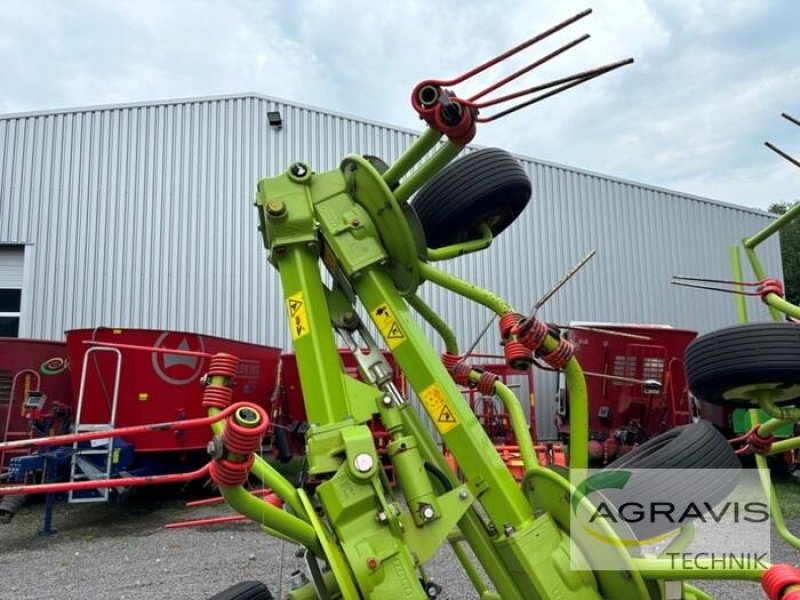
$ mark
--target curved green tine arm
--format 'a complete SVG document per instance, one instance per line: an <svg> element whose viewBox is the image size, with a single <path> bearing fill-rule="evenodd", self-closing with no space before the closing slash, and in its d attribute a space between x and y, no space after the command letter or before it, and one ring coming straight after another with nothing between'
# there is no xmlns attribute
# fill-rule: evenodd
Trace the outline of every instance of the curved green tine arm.
<svg viewBox="0 0 800 600"><path fill-rule="evenodd" d="M256 454L255 459L250 471L254 475L273 491L281 499L288 504L298 519L304 519L306 514L299 497L297 491L291 483L261 457ZM224 422L217 422L211 425L214 435L221 436L224 429ZM209 416L213 416L219 413L219 409L211 408L208 411Z"/></svg>
<svg viewBox="0 0 800 600"><path fill-rule="evenodd" d="M779 311L784 314L797 319L800 319L800 307L797 306L787 301L783 298L773 293L767 295L766 301L770 308Z"/></svg>
<svg viewBox="0 0 800 600"><path fill-rule="evenodd" d="M412 294L406 297L407 303L427 322L432 326L442 339L445 345L445 349L449 354L458 355L459 351L457 338L451 327L416 294Z"/></svg>
<svg viewBox="0 0 800 600"><path fill-rule="evenodd" d="M672 539L665 549L659 553L659 558L662 558L670 553L679 553L685 550L693 541L695 534L695 529L693 524L690 522L681 526L678 535Z"/></svg>
<svg viewBox="0 0 800 600"><path fill-rule="evenodd" d="M800 448L800 435L795 437L789 438L782 440L773 443L771 448L770 455L780 454L782 453Z"/></svg>
<svg viewBox="0 0 800 600"><path fill-rule="evenodd" d="M304 546L308 548L318 556L323 557L325 556L313 527L300 519L295 517L251 494L241 486L235 487L220 486L220 490L227 503L235 510L260 524L278 532Z"/></svg>
<svg viewBox="0 0 800 600"><path fill-rule="evenodd" d="M766 275L759 259L753 247L747 245L750 240L745 240L745 253L750 263L754 274L759 281L765 279ZM767 301L770 314L774 321L782 321L782 315L776 307L777 300L783 301L783 303L796 310L797 308L785 301L775 294L768 294Z"/></svg>
<svg viewBox="0 0 800 600"><path fill-rule="evenodd" d="M426 252L428 260L434 262L447 260L488 248L491 244L493 240L493 236L490 227L485 223L480 224L481 238L436 249L428 248Z"/></svg>
<svg viewBox="0 0 800 600"><path fill-rule="evenodd" d="M530 436L527 421L523 412L518 398L509 388L500 381L496 381L494 385L494 392L502 402L509 416L510 424L519 448L521 458L526 472L540 465ZM477 383L481 375L479 371L473 370L470 374L470 381Z"/></svg>
<svg viewBox="0 0 800 600"><path fill-rule="evenodd" d="M771 421L779 420L785 422L795 422L800 421L800 408L796 407L786 407L777 405L771 398L771 392L768 390L757 392L758 401L762 410L772 417Z"/></svg>
<svg viewBox="0 0 800 600"><path fill-rule="evenodd" d="M766 457L756 454L755 457L759 478L763 489L770 502L770 508L772 523L779 535L790 545L797 549L800 549L800 539L793 535L788 529L774 487L771 482L771 477ZM752 423L757 424L759 421L759 411L755 409L749 409L749 415Z"/></svg>
<svg viewBox="0 0 800 600"><path fill-rule="evenodd" d="M760 425L758 431L758 435L763 438L768 438L778 430L786 425L795 423L795 420L788 420L772 418Z"/></svg>
<svg viewBox="0 0 800 600"><path fill-rule="evenodd" d="M569 462L570 468L586 468L588 464L588 438L589 434L588 413L588 392L583 372L577 360L573 356L567 364L564 371L570 396L570 439ZM454 292L488 308L499 316L514 311L509 303L490 291L455 277L421 261L419 265L421 276L431 282ZM548 334L543 345L544 351L554 351L558 345L558 339Z"/></svg>
<svg viewBox="0 0 800 600"><path fill-rule="evenodd" d="M500 316L513 311L513 307L497 295L485 289L453 276L424 262L420 262L419 268L422 278L484 306Z"/></svg>
<svg viewBox="0 0 800 600"><path fill-rule="evenodd" d="M797 204L788 210L760 231L743 241L745 248L749 248L753 249L758 245L775 233L782 229L786 225L800 215L800 204Z"/></svg>

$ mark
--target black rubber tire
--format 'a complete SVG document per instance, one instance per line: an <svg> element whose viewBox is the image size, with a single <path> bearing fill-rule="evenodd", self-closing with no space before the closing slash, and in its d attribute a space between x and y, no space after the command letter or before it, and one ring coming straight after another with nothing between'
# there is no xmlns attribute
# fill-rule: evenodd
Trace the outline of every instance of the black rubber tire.
<svg viewBox="0 0 800 600"><path fill-rule="evenodd" d="M700 421L675 428L649 440L607 466L605 470L623 470L646 469L637 473L623 489L602 492L606 499L619 510L627 503L636 502L646 507L656 503L671 503L675 508L674 515L681 515L691 504L703 508L706 502L713 506L725 499L738 484L741 467L741 462L726 439L711 423ZM640 541L675 530L676 525L665 519L627 524Z"/></svg>
<svg viewBox="0 0 800 600"><path fill-rule="evenodd" d="M469 154L452 163L437 174L418 192L412 203L424 231L428 247L437 248L480 238L479 226L486 222L495 237L517 219L531 198L531 182L520 163L509 152L496 148L487 148Z"/></svg>
<svg viewBox="0 0 800 600"><path fill-rule="evenodd" d="M778 404L791 404L800 400L800 326L789 322L772 322L768 323L752 323L725 328L699 337L689 344L685 353L686 374L690 390L698 399L714 404L742 407L756 403L750 398L737 395L736 389L743 386L775 384L780 387L773 400Z"/></svg>
<svg viewBox="0 0 800 600"><path fill-rule="evenodd" d="M211 600L274 600L274 597L264 583L257 581L244 581L222 591L208 599Z"/></svg>

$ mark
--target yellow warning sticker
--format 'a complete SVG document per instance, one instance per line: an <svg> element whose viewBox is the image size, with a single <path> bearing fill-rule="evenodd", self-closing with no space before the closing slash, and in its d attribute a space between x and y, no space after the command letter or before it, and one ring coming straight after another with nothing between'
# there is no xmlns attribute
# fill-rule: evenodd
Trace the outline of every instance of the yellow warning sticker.
<svg viewBox="0 0 800 600"><path fill-rule="evenodd" d="M406 336L397 322L386 304L384 303L375 308L372 313L375 323L390 349L394 349L406 340Z"/></svg>
<svg viewBox="0 0 800 600"><path fill-rule="evenodd" d="M310 332L308 321L307 312L303 292L299 292L288 297L286 301L290 322L290 326L293 339L296 340L306 335Z"/></svg>
<svg viewBox="0 0 800 600"><path fill-rule="evenodd" d="M461 424L458 417L447 397L438 385L434 383L420 393L420 398L428 413L432 419L436 428L440 434L445 434Z"/></svg>

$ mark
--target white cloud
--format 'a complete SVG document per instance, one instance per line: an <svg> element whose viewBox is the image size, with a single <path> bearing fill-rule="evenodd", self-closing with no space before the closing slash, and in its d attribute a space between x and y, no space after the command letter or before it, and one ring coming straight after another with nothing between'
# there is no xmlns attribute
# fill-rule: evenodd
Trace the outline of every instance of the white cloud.
<svg viewBox="0 0 800 600"><path fill-rule="evenodd" d="M408 96L415 83L426 78L450 77L587 7L584 0L544 1L422 1L370 4L354 0L311 0L291 3L274 0L120 2L35 0L24 3L5 3L0 18L0 111L10 111L253 91L417 129L420 123L409 107ZM762 139L771 139L800 156L800 129L780 122L779 112L800 113L796 92L800 87L800 41L795 32L800 3L789 0L621 0L596 3L595 13L503 66L456 88L465 95L587 31L591 39L510 87L508 91L633 55L636 64L482 128L476 143L507 146L514 152L757 207L800 196L796 172L761 147Z"/></svg>

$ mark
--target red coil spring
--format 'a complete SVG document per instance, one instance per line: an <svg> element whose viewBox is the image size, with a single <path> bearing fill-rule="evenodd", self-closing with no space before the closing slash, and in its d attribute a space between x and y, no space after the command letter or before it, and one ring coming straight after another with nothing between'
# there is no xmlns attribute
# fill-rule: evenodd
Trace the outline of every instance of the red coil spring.
<svg viewBox="0 0 800 600"><path fill-rule="evenodd" d="M760 426L755 426L749 433L747 439L748 447L755 453L764 456L768 455L770 452L775 439L773 434L766 438L760 436L758 430Z"/></svg>
<svg viewBox="0 0 800 600"><path fill-rule="evenodd" d="M233 381L238 371L239 359L235 356L225 353L217 353L212 356L208 370L207 377L218 376L228 378L223 384L208 384L203 395L202 406L207 409L212 408L216 408L221 410L226 408L231 404L233 395Z"/></svg>
<svg viewBox="0 0 800 600"><path fill-rule="evenodd" d="M527 370L533 362L532 353L524 345L517 341L509 340L505 342L504 351L505 358L508 365L517 370Z"/></svg>
<svg viewBox="0 0 800 600"><path fill-rule="evenodd" d="M560 338L558 347L551 352L542 356L542 360L555 369L560 370L564 368L572 357L574 353L574 347L572 343L563 338Z"/></svg>
<svg viewBox="0 0 800 600"><path fill-rule="evenodd" d="M761 583L764 590L770 600L797 600L798 592L790 592L784 596L783 591L788 587L794 585L800 585L800 569L788 564L774 564L763 574Z"/></svg>
<svg viewBox="0 0 800 600"><path fill-rule="evenodd" d="M449 372L455 365L461 361L461 356L446 352L442 354L441 359L443 364Z"/></svg>
<svg viewBox="0 0 800 600"><path fill-rule="evenodd" d="M229 416L226 422L222 437L223 444L229 451L239 454L250 454L260 449L262 439L267 429L269 422L267 415L263 409L254 405L251 410L258 412L261 419L259 424L254 427L249 427L238 424L234 419L234 415Z"/></svg>
<svg viewBox="0 0 800 600"><path fill-rule="evenodd" d="M467 386L471 386L470 375L472 367L466 363L462 362L458 362L449 370L453 379L458 385Z"/></svg>
<svg viewBox="0 0 800 600"><path fill-rule="evenodd" d="M528 348L531 352L535 352L541 348L548 334L548 327L546 323L535 318L529 320L527 319L519 322L511 328L511 334L517 337L518 341Z"/></svg>
<svg viewBox="0 0 800 600"><path fill-rule="evenodd" d="M500 320L499 325L500 332L502 340L506 340L511 337L513 327L526 318L521 314L513 312L510 312L503 315Z"/></svg>
<svg viewBox="0 0 800 600"><path fill-rule="evenodd" d="M255 459L255 454L250 454L248 458L243 462L235 462L222 458L214 460L210 463L209 473L213 481L218 485L233 487L242 486L247 480L249 471Z"/></svg>
<svg viewBox="0 0 800 600"><path fill-rule="evenodd" d="M496 374L486 371L481 374L476 386L477 390L484 395L490 395L494 394L494 383L500 379Z"/></svg>
<svg viewBox="0 0 800 600"><path fill-rule="evenodd" d="M775 278L768 278L760 281L758 291L762 301L766 303L768 294L773 293L781 297L784 297L784 290L783 283L779 280Z"/></svg>

